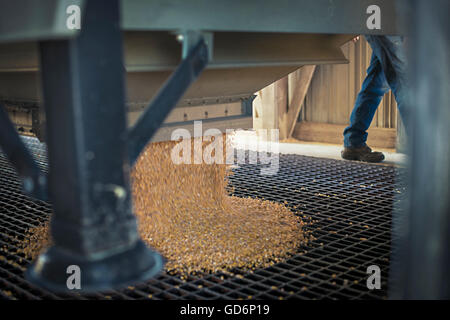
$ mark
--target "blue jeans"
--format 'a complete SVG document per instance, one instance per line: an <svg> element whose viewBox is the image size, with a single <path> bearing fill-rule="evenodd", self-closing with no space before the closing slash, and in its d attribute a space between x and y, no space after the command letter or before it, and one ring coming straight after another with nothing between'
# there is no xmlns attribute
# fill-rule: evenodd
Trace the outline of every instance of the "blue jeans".
<svg viewBox="0 0 450 320"><path fill-rule="evenodd" d="M406 55L404 43L404 38L400 36L371 36L367 35L365 36L373 51L369 68L367 70L367 75L362 85L361 90L358 95L350 119L350 124L344 131L344 146L357 148L365 145L367 138L367 131L373 119L375 113L385 93L392 90L398 106L399 111L406 129L408 131L408 116L405 112L405 108L407 95L406 64Z"/></svg>

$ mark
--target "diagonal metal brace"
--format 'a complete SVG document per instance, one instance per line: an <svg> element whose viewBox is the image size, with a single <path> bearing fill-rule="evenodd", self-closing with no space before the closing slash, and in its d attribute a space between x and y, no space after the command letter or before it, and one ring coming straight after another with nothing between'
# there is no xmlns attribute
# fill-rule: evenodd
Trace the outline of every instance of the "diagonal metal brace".
<svg viewBox="0 0 450 320"><path fill-rule="evenodd" d="M190 50L188 55L184 59L164 85L145 112L141 116L135 125L130 129L128 134L129 142L129 156L131 165L133 165L141 152L168 115L178 102L189 87L197 78L207 65L208 61L208 47L202 36L198 43Z"/></svg>
<svg viewBox="0 0 450 320"><path fill-rule="evenodd" d="M8 158L11 163L15 168L22 180L22 187L25 194L41 200L47 200L47 181L46 176L39 168L31 155L20 138L2 104L0 104L0 146Z"/></svg>

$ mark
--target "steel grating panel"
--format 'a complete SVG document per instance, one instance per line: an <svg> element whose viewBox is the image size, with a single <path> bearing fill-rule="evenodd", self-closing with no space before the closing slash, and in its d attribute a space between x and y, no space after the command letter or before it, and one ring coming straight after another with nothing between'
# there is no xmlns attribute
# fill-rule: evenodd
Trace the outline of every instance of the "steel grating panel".
<svg viewBox="0 0 450 320"><path fill-rule="evenodd" d="M28 198L20 193L20 184L14 170L0 152L0 249L0 299L62 299L66 298L79 299L242 299L286 299L290 298L311 299L378 299L386 297L391 235L391 215L394 204L399 200L398 194L403 192L402 170L391 166L375 165L294 155L281 155L279 172L274 176L259 175L260 165L245 164L235 169L235 174L230 178L236 196L252 196L285 203L303 217L311 222L307 227L317 239L300 249L297 254L285 261L267 268L248 273L235 269L232 275L221 273L192 275L185 280L164 273L152 280L123 290L87 295L57 295L34 286L24 280L23 273L30 262L14 252L27 229L48 219L52 209L49 204ZM382 290L368 290L366 286L367 267L374 264L382 269ZM35 138L24 137L26 142L42 167L46 169L46 158L44 146Z"/></svg>

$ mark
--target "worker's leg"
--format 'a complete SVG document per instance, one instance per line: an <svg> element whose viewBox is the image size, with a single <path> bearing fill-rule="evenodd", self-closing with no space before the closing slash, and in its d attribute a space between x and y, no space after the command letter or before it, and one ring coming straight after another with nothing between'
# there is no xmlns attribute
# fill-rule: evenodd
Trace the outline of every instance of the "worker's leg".
<svg viewBox="0 0 450 320"><path fill-rule="evenodd" d="M409 126L408 122L408 112L405 110L408 86L407 81L407 76L406 50L403 36L365 36L371 46L374 53L379 61L387 82L392 90L394 94L398 107L401 116L407 131Z"/></svg>
<svg viewBox="0 0 450 320"><path fill-rule="evenodd" d="M367 70L367 75L363 83L362 88L357 97L350 119L350 124L344 131L344 146L348 148L357 148L364 147L367 139L367 131L371 123L375 113L383 96L389 89L389 88L384 75L381 64L376 55L373 52L369 68Z"/></svg>

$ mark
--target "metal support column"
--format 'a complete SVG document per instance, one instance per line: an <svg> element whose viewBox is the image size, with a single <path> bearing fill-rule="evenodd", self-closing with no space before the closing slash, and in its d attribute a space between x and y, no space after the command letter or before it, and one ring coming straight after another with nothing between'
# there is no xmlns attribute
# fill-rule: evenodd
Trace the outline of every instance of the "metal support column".
<svg viewBox="0 0 450 320"><path fill-rule="evenodd" d="M2 104L0 102L0 145L1 149L6 155L17 171L22 180L22 188L24 193L41 200L47 200L47 179L45 175L38 167L33 158L26 148L15 128Z"/></svg>
<svg viewBox="0 0 450 320"><path fill-rule="evenodd" d="M404 9L412 8L411 19L408 24L411 29L411 36L409 45L410 53L409 57L411 88L410 93L411 121L410 158L407 210L401 216L394 229L394 246L390 294L391 299L450 299L450 129L450 43L448 35L450 24L448 17L450 10L450 2L446 0L416 0L406 2Z"/></svg>
<svg viewBox="0 0 450 320"><path fill-rule="evenodd" d="M81 272L81 291L109 289L150 278L162 269L162 258L144 245L137 232L136 220L132 210L132 201L129 182L129 164L126 123L122 44L119 20L119 0L97 0L87 2L79 36L72 40L42 42L40 46L43 92L47 121L47 138L50 168L49 177L49 190L53 208L51 227L53 246L44 253L28 271L27 277L32 282L55 291L67 291L68 267L74 265L79 267Z"/></svg>
<svg viewBox="0 0 450 320"><path fill-rule="evenodd" d="M250 116L252 116L253 112L253 102L256 97L256 95L251 95L250 97L242 99L241 102L242 113L245 115Z"/></svg>
<svg viewBox="0 0 450 320"><path fill-rule="evenodd" d="M183 43L183 52L188 52L180 64L158 93L149 106L129 132L130 145L129 154L131 164L134 164L142 150L149 141L168 115L178 102L189 87L197 78L207 65L209 57L208 46L202 35L198 34L198 41L194 46L190 43Z"/></svg>

